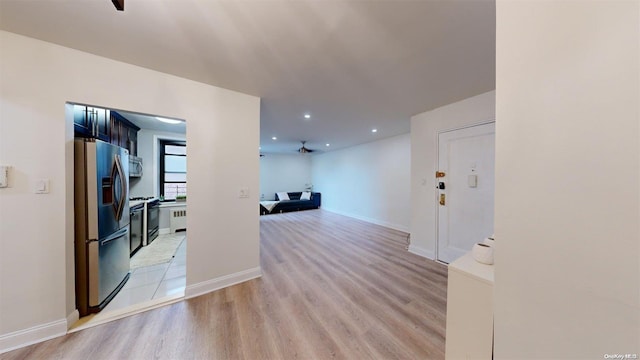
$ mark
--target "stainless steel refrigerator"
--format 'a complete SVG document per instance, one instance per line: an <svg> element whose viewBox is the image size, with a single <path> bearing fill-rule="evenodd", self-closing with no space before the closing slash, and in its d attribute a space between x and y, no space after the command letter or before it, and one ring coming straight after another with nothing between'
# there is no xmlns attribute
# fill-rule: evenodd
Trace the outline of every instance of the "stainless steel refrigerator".
<svg viewBox="0 0 640 360"><path fill-rule="evenodd" d="M76 303L81 316L101 311L124 285L129 278L130 262L129 254L130 242L128 189L129 191L128 176L129 158L128 150L99 140L77 138L75 142L75 258L76 284Z"/></svg>

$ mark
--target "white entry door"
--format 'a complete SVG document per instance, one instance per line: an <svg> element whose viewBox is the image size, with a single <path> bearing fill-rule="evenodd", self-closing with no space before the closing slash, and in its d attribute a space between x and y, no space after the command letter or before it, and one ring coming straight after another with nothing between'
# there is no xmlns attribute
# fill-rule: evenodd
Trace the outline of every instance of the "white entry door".
<svg viewBox="0 0 640 360"><path fill-rule="evenodd" d="M436 252L438 260L449 263L471 250L474 244L493 234L494 216L495 122L462 129L440 133L438 140L438 165L439 169L436 180L438 209L438 235Z"/></svg>

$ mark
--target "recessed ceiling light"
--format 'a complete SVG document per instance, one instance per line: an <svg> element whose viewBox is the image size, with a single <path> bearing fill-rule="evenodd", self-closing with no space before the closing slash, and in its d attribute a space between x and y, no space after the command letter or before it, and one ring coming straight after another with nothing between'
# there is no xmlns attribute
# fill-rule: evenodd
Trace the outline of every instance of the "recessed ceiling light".
<svg viewBox="0 0 640 360"><path fill-rule="evenodd" d="M328 143L326 143L326 146L329 147L331 145Z"/></svg>
<svg viewBox="0 0 640 360"><path fill-rule="evenodd" d="M274 136L273 138L272 136L272 140L277 140L277 137Z"/></svg>
<svg viewBox="0 0 640 360"><path fill-rule="evenodd" d="M178 120L165 118L161 117L155 117L157 120L165 123L172 124L178 124L182 122L183 121Z"/></svg>
<svg viewBox="0 0 640 360"><path fill-rule="evenodd" d="M371 131L372 133L376 133L378 130L375 128L374 127Z"/></svg>
<svg viewBox="0 0 640 360"><path fill-rule="evenodd" d="M306 119L310 119L311 117L311 115L307 113L305 114L304 115L305 120Z"/></svg>

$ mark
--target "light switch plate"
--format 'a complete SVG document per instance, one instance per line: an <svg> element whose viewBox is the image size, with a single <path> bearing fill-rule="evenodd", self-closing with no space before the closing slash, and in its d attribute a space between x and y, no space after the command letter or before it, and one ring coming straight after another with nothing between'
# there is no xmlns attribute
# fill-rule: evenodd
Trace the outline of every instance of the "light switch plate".
<svg viewBox="0 0 640 360"><path fill-rule="evenodd" d="M0 188L4 188L8 187L8 178L9 166L0 166Z"/></svg>
<svg viewBox="0 0 640 360"><path fill-rule="evenodd" d="M250 194L249 189L248 187L243 187L239 189L239 198L248 198Z"/></svg>
<svg viewBox="0 0 640 360"><path fill-rule="evenodd" d="M477 175L468 175L468 186L471 188L476 188L477 186Z"/></svg>

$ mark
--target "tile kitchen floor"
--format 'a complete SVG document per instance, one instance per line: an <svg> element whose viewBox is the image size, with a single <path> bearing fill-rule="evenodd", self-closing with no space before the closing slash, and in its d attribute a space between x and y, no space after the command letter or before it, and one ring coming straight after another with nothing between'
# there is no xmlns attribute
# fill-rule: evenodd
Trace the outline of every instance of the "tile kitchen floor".
<svg viewBox="0 0 640 360"><path fill-rule="evenodd" d="M103 309L102 313L110 312L148 301L176 295L184 295L186 283L186 238L179 246L173 259L169 262L161 264L138 268L132 271L129 279L125 285L112 301ZM170 234L161 236L173 236Z"/></svg>

